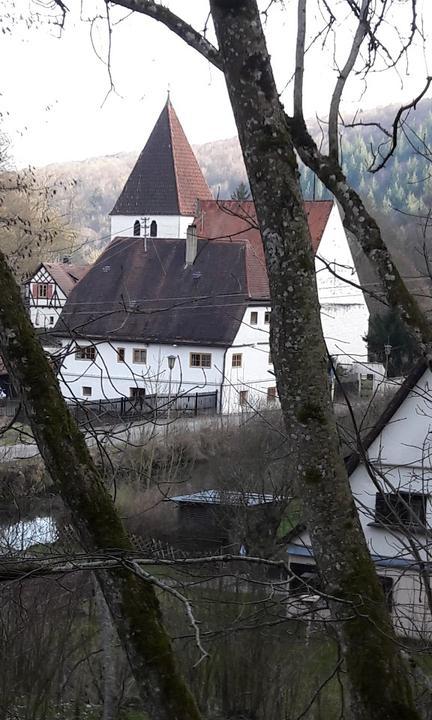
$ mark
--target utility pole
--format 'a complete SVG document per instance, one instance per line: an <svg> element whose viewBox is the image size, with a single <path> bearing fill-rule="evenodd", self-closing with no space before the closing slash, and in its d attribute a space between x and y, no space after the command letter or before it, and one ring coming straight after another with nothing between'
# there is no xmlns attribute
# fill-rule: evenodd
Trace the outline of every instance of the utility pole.
<svg viewBox="0 0 432 720"><path fill-rule="evenodd" d="M144 252L147 252L147 246L148 230L148 226L149 218L147 217L142 217L141 219L141 223L142 233L144 241Z"/></svg>

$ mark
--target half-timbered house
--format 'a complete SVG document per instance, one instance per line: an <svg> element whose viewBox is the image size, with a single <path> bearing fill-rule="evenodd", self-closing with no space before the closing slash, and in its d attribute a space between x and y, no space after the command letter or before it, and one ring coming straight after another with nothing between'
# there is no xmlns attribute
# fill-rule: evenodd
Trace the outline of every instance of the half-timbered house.
<svg viewBox="0 0 432 720"><path fill-rule="evenodd" d="M33 274L25 283L25 298L30 314L32 324L37 328L51 328L55 325L68 296L73 288L86 273L89 266L81 266L65 261L61 263L52 263L44 262L39 265Z"/></svg>

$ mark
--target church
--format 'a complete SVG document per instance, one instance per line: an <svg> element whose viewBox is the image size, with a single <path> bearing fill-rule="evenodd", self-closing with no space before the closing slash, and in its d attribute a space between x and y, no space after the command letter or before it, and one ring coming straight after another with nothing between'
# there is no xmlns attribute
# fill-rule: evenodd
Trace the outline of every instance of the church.
<svg viewBox="0 0 432 720"><path fill-rule="evenodd" d="M69 294L53 332L61 341L64 358L59 378L65 398L94 399L156 395L187 396L198 393L215 393L218 412L233 412L271 405L278 401L269 344L270 298L263 246L252 201L214 200L169 97L111 213L111 242ZM368 326L368 313L337 206L331 201L305 202L316 264L323 330L330 354L343 363L364 363L367 359L364 337Z"/></svg>

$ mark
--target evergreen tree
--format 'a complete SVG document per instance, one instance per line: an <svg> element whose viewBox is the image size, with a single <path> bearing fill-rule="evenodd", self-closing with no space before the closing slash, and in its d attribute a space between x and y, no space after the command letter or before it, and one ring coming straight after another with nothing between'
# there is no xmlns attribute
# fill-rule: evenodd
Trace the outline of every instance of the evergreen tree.
<svg viewBox="0 0 432 720"><path fill-rule="evenodd" d="M368 334L366 338L370 361L381 362L387 366L387 377L399 377L407 374L420 354L420 349L415 337L407 328L396 311L392 309L383 314L378 313L370 317ZM388 362L385 349L385 345L389 346Z"/></svg>
<svg viewBox="0 0 432 720"><path fill-rule="evenodd" d="M242 181L239 184L233 192L231 196L231 200L242 201L250 200L251 196L249 188L246 183Z"/></svg>

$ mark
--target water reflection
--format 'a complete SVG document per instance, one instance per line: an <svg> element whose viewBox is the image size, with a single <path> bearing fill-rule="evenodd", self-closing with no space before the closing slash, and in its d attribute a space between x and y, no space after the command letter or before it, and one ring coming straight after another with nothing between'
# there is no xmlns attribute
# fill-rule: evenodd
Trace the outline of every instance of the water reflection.
<svg viewBox="0 0 432 720"><path fill-rule="evenodd" d="M37 517L31 520L23 520L16 523L5 525L0 528L0 555L14 553L26 550L34 545L51 543L55 541L57 537L57 529L55 520L49 516Z"/></svg>

